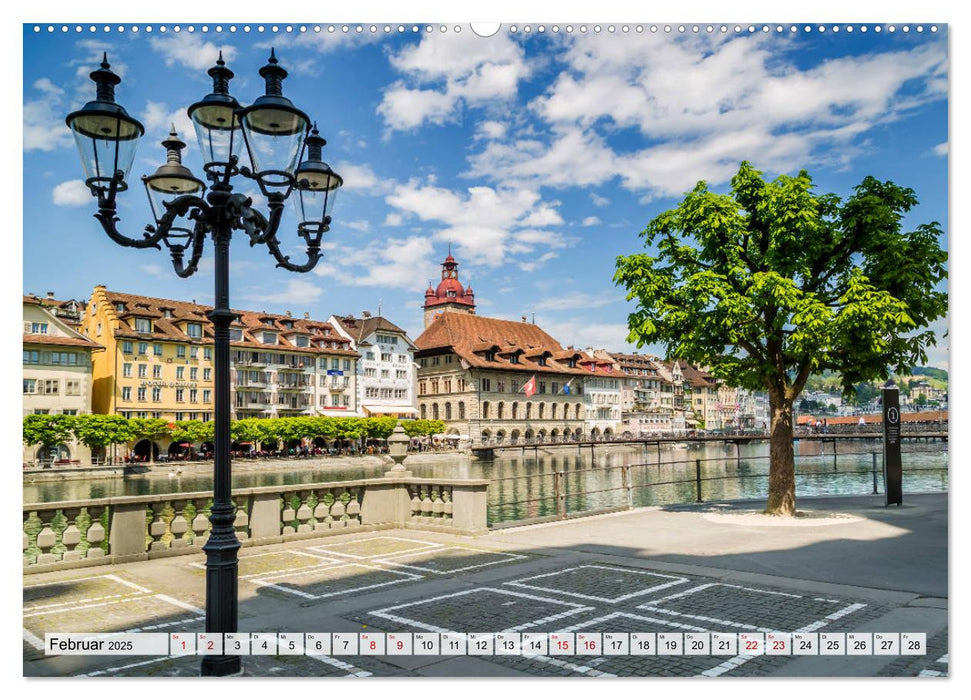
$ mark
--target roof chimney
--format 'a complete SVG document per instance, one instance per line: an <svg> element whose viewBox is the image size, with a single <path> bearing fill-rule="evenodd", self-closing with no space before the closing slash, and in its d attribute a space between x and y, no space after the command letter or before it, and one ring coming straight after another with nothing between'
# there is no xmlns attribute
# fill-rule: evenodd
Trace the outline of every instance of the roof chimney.
<svg viewBox="0 0 971 700"><path fill-rule="evenodd" d="M303 317L305 320L309 320L310 318L310 313L308 312L304 312Z"/></svg>
<svg viewBox="0 0 971 700"><path fill-rule="evenodd" d="M50 299L54 299L54 292L52 291L48 291L47 294L47 298Z"/></svg>
<svg viewBox="0 0 971 700"><path fill-rule="evenodd" d="M521 317L521 321L522 323L526 323L527 321L527 317L526 315L522 315Z"/></svg>
<svg viewBox="0 0 971 700"><path fill-rule="evenodd" d="M287 318L291 318L292 316L292 314L290 310L286 310L285 313L285 314Z"/></svg>
<svg viewBox="0 0 971 700"><path fill-rule="evenodd" d="M362 311L362 317L366 319L371 317L371 315L372 315L370 311L364 310L366 311Z"/></svg>

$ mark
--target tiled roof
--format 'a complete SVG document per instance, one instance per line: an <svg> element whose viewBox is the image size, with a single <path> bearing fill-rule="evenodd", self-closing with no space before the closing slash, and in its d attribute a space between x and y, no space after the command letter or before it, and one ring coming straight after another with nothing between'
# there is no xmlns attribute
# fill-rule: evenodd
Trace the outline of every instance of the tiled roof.
<svg viewBox="0 0 971 700"><path fill-rule="evenodd" d="M105 290L105 295L114 308L121 301L125 306L125 311L116 313L121 323L114 336L121 338L157 340L170 340L189 343L209 344L213 342L212 326L206 315L213 307L183 301L140 296ZM240 320L231 325L242 330L242 340L230 343L234 347L249 348L267 351L292 351L316 354L359 356L330 324L316 320L245 310L233 310ZM153 318L153 332L149 334L135 331L133 317ZM182 326L187 321L202 324L202 338L192 338L184 332ZM267 344L262 342L262 330L277 332L278 344ZM300 333L310 338L311 347L298 347L292 337ZM164 312L167 308L172 316L166 319ZM321 330L331 329L330 335L324 335ZM337 347L326 347L327 342L333 343Z"/></svg>
<svg viewBox="0 0 971 700"><path fill-rule="evenodd" d="M344 316L346 317L335 316L336 320L347 333L354 339L355 343L360 343L375 332L383 331L400 334L407 337L406 332L401 328L382 316L373 316L366 318L356 318L352 316Z"/></svg>
<svg viewBox="0 0 971 700"><path fill-rule="evenodd" d="M610 375L604 366L597 366L593 372L589 368L589 363L599 364L597 360L579 351L564 348L551 336L535 324L518 322L454 312L447 312L438 316L414 342L419 349L418 356L433 354L433 350L449 349L457 354L472 367L500 369L509 371L555 373L578 375ZM550 353L547 365L541 365L529 358L538 358L546 352ZM577 358L577 366L571 369L566 362L568 357ZM496 348L495 360L486 359L488 352ZM519 357L517 364L509 361L515 356Z"/></svg>
<svg viewBox="0 0 971 700"><path fill-rule="evenodd" d="M91 349L104 349L102 346L86 338L78 338L72 337L41 334L28 334L24 333L23 338L23 344L37 344L66 346L85 347Z"/></svg>

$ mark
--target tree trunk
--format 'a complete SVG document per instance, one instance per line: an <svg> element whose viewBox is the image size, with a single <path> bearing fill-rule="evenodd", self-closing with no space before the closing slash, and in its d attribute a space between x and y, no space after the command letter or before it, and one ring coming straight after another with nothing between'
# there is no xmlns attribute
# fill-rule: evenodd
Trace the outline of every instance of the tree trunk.
<svg viewBox="0 0 971 700"><path fill-rule="evenodd" d="M765 513L770 515L793 516L796 512L793 436L793 402L777 392L770 392L770 406L772 414L770 432L770 464L768 498Z"/></svg>

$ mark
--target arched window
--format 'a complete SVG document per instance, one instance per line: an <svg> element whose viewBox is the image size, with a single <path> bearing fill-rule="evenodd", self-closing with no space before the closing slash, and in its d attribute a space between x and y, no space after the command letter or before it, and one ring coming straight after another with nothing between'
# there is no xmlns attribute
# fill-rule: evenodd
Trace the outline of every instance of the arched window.
<svg viewBox="0 0 971 700"><path fill-rule="evenodd" d="M514 420L518 419L518 408L519 406L518 402L513 402L512 405L512 419Z"/></svg>
<svg viewBox="0 0 971 700"><path fill-rule="evenodd" d="M465 404L462 400L458 404L458 416L459 420L465 420Z"/></svg>
<svg viewBox="0 0 971 700"><path fill-rule="evenodd" d="M543 419L544 418L545 410L545 406L546 408L545 402L541 402L539 405L538 414L539 419Z"/></svg>
<svg viewBox="0 0 971 700"><path fill-rule="evenodd" d="M504 402L498 402L497 407L497 418L501 420L502 419L504 418Z"/></svg>
<svg viewBox="0 0 971 700"><path fill-rule="evenodd" d="M482 402L482 418L487 419L490 417L489 412L490 407L488 401Z"/></svg>
<svg viewBox="0 0 971 700"><path fill-rule="evenodd" d="M452 406L450 402L445 403L445 420L452 420Z"/></svg>
<svg viewBox="0 0 971 700"><path fill-rule="evenodd" d="M439 418L439 406L437 403L433 403L432 406L432 419L434 420L438 420Z"/></svg>
<svg viewBox="0 0 971 700"><path fill-rule="evenodd" d="M426 404L422 403L420 406L420 416L422 420L426 420L427 418L427 408Z"/></svg>
<svg viewBox="0 0 971 700"><path fill-rule="evenodd" d="M581 408L583 407L579 403L575 405L575 419L580 419L581 415Z"/></svg>
<svg viewBox="0 0 971 700"><path fill-rule="evenodd" d="M532 405L531 401L526 403L525 412L525 417L527 420L531 419L532 409Z"/></svg>
<svg viewBox="0 0 971 700"><path fill-rule="evenodd" d="M551 407L551 419L555 420L557 417L557 404L552 402Z"/></svg>

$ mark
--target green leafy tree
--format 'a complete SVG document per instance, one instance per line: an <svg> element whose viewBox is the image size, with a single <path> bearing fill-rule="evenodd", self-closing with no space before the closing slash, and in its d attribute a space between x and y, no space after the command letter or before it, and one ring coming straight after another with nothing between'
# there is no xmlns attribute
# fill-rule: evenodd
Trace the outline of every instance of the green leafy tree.
<svg viewBox="0 0 971 700"><path fill-rule="evenodd" d="M208 423L197 420L190 420L186 421L176 421L173 428L170 429L170 434L173 440L178 443L189 443L193 444L211 441L212 433L211 422Z"/></svg>
<svg viewBox="0 0 971 700"><path fill-rule="evenodd" d="M133 434L132 439L136 441L147 439L154 442L162 438L170 435L169 422L163 419L149 418L133 418L128 421ZM154 458L154 449L149 451L150 458Z"/></svg>
<svg viewBox="0 0 971 700"><path fill-rule="evenodd" d="M135 435L129 420L117 415L89 414L84 414L75 417L73 432L78 440L93 450L100 450L116 444L125 444L134 439Z"/></svg>
<svg viewBox="0 0 971 700"><path fill-rule="evenodd" d="M390 416L375 416L366 419L366 433L367 437L379 439L387 439L394 429L398 422L397 418Z"/></svg>
<svg viewBox="0 0 971 700"><path fill-rule="evenodd" d="M771 406L770 471L766 513L792 515L796 508L793 448L793 405L812 372L833 371L839 375L844 393L851 393L855 384L886 378L890 367L899 372L926 361L926 350L936 339L926 326L946 313L947 295L937 288L946 277L946 252L940 248L941 226L934 221L904 233L901 220L918 202L913 190L867 176L845 201L834 194L817 194L806 171L768 181L747 162L732 179L730 194L715 194L702 181L673 209L656 216L641 234L654 251L618 257L615 280L638 306L629 316L630 340L640 345L660 342L667 346L668 355L709 367L714 375L736 386L768 392Z"/></svg>
<svg viewBox="0 0 971 700"><path fill-rule="evenodd" d="M426 436L445 433L445 423L441 420L410 420L408 421L402 421L402 425L405 432L409 437Z"/></svg>
<svg viewBox="0 0 971 700"><path fill-rule="evenodd" d="M72 416L61 414L34 414L23 417L23 442L29 446L39 444L43 446L42 461L46 461L51 450L59 445L72 439L75 420L78 416Z"/></svg>

